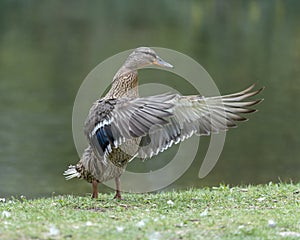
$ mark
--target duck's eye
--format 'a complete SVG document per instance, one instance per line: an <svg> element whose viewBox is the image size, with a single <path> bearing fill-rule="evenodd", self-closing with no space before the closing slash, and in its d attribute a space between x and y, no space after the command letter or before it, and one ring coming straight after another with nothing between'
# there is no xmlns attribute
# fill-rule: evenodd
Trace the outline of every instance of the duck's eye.
<svg viewBox="0 0 300 240"><path fill-rule="evenodd" d="M147 54L145 55L149 55L155 58L156 58L156 54L155 54L151 52L142 51L142 53Z"/></svg>

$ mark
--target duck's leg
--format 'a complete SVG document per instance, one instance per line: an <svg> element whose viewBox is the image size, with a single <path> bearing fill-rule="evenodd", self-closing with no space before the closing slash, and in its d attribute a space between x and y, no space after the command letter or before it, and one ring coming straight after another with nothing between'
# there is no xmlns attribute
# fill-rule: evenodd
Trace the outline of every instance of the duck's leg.
<svg viewBox="0 0 300 240"><path fill-rule="evenodd" d="M97 187L98 183L96 180L93 180L92 183L92 190L93 188L92 198L98 198L98 185Z"/></svg>
<svg viewBox="0 0 300 240"><path fill-rule="evenodd" d="M120 176L119 176L115 178L116 189L116 193L114 197L115 199L122 200L121 193L120 180Z"/></svg>

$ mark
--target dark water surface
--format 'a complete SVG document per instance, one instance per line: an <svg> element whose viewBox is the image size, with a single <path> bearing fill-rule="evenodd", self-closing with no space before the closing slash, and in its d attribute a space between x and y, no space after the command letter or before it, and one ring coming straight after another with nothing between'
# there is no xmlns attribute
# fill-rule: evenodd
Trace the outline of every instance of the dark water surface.
<svg viewBox="0 0 300 240"><path fill-rule="evenodd" d="M266 86L263 96L266 100L258 107L260 111L251 117L250 121L228 132L225 148L217 165L205 179L197 179L198 171L208 145L208 139L201 139L201 145L197 159L189 170L169 188L177 187L214 185L223 182L227 184L265 183L271 181L300 181L300 113L299 109L300 99L300 2L296 1L136 1L80 1L7 1L1 0L0 5L0 196L21 195L32 197L63 193L83 194L90 191L89 185L82 181L65 181L62 174L67 166L78 161L78 156L73 143L71 120L73 104L77 91L86 75L99 63L118 52L144 45L169 48L187 54L203 65L213 78L222 93L237 91L255 82L260 86ZM144 70L140 75L141 82L153 79L175 85L184 92L193 94L179 78L165 72L149 70ZM176 153L177 147L146 163L135 161L128 167L133 171L145 171L156 169L165 164L164 160ZM104 191L110 190L103 186Z"/></svg>

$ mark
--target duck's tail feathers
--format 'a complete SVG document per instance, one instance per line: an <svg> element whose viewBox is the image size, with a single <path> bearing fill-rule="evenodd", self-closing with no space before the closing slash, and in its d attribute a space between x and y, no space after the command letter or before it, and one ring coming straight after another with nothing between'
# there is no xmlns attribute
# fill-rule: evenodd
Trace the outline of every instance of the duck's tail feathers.
<svg viewBox="0 0 300 240"><path fill-rule="evenodd" d="M64 171L63 175L65 176L66 180L69 180L76 177L79 178L81 177L81 173L77 171L76 166L72 165L70 165L68 169L65 171Z"/></svg>

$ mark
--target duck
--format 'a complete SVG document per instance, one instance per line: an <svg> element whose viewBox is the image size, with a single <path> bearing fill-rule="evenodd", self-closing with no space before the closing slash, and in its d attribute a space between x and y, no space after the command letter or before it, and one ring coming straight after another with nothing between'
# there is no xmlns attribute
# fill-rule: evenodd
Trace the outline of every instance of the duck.
<svg viewBox="0 0 300 240"><path fill-rule="evenodd" d="M167 93L144 97L139 96L138 75L138 70L154 65L163 68L174 68L171 64L159 57L155 51L148 47L137 47L128 57L113 78L111 87L107 94L93 103L84 124L84 133L88 141L88 146L84 151L77 165L70 165L64 173L66 180L74 178L84 179L92 184L92 198L98 198L98 183L107 181L115 178L116 191L114 199L122 199L120 177L125 170L129 162L135 158L148 159L189 138L193 135L206 136L236 127L238 122L248 120L244 115L257 112L251 107L259 103L264 99L249 100L249 98L260 93L264 88L254 90L255 84L242 91L231 94L220 96L207 97L199 95L181 95L177 93Z"/></svg>

